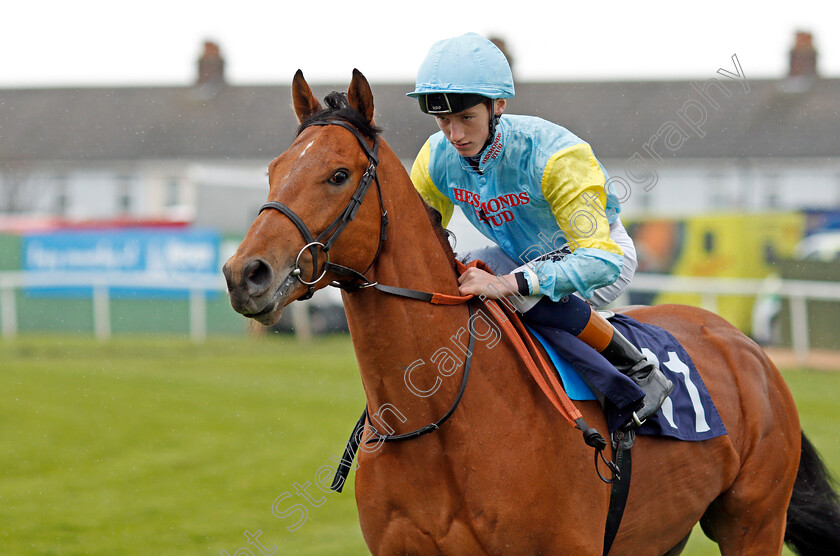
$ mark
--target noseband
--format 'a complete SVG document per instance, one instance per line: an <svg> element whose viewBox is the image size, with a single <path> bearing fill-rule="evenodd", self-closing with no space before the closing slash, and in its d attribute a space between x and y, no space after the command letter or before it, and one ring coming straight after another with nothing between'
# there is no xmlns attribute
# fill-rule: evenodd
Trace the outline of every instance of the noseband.
<svg viewBox="0 0 840 556"><path fill-rule="evenodd" d="M386 238L388 218L383 201L381 188L377 173L379 139L376 135L372 149L357 128L342 120L329 119L312 121L307 126L317 126L338 125L348 130L354 135L367 156L369 164L349 202L338 216L325 230L315 237L303 221L291 208L280 202L270 201L261 206L260 213L268 209L274 209L288 217L297 228L306 243L298 253L292 273L303 284L309 286L308 292L301 299L309 299L314 293L316 284L330 271L356 278L364 275L376 260ZM379 243L375 255L366 269L360 273L352 269L330 262L329 251L344 229L354 218L372 182L376 183L378 193L381 215ZM301 256L307 249L311 253L313 264L312 272L308 281L303 278L300 263ZM324 252L326 260L319 274L318 247ZM331 284L341 288L341 284L335 282Z"/></svg>

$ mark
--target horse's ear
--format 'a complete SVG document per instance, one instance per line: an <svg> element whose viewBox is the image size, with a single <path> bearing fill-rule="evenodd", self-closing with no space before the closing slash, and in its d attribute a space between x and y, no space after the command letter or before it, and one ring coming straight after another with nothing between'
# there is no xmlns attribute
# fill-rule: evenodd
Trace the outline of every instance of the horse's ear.
<svg viewBox="0 0 840 556"><path fill-rule="evenodd" d="M353 69L353 77L348 90L348 99L350 106L360 113L373 125L374 111L373 96L368 81L358 69Z"/></svg>
<svg viewBox="0 0 840 556"><path fill-rule="evenodd" d="M313 114L321 110L321 105L314 96L300 69L299 68L293 78L292 89L292 93L294 108L299 121L301 122Z"/></svg>

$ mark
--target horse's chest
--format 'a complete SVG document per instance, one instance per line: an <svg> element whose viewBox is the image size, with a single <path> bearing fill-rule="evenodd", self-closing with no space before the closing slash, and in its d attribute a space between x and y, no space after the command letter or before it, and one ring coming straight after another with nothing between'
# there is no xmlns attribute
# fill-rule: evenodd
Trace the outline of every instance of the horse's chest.
<svg viewBox="0 0 840 556"><path fill-rule="evenodd" d="M564 537L575 537L579 531L564 531L559 508L554 501L547 507L533 503L537 488L519 484L523 478L509 475L505 478L484 468L456 471L451 468L436 467L432 457L419 460L422 464L410 469L384 457L383 461L370 462L365 470L365 461L360 462L356 483L358 508L363 534L373 554L516 554L527 548L529 554L572 553L558 550L556 543ZM533 477L536 485L542 477Z"/></svg>

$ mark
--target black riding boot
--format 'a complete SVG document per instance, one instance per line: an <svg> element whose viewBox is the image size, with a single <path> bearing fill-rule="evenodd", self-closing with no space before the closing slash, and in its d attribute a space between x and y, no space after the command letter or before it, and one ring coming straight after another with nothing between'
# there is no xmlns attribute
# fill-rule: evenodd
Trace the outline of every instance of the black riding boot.
<svg viewBox="0 0 840 556"><path fill-rule="evenodd" d="M622 373L631 378L641 389L645 394L642 407L633 413L633 417L624 428L634 428L639 426L649 417L656 413L673 389L674 385L662 372L657 366L655 362L649 360L613 326L613 335L607 347L601 351L602 355Z"/></svg>

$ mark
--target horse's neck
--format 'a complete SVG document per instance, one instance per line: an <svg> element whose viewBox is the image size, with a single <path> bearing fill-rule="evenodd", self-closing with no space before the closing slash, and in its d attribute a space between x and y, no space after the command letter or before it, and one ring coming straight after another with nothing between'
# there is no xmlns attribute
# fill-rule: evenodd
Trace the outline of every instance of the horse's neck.
<svg viewBox="0 0 840 556"><path fill-rule="evenodd" d="M368 404L372 411L389 404L413 422L417 418L431 418L441 405L452 402L448 393L458 385L446 384L439 388L440 394L425 399L410 388L406 380L406 369L416 365L417 371L412 373L419 389L430 389L437 381L432 358L441 347L453 348L451 337L469 324L466 306L444 307L395 296L369 288L364 290L344 295L345 307ZM390 171L380 173L389 217L388 236L372 270L372 278L381 284L453 295L458 295L457 279L452 269L450 258L437 236L423 204L395 156L390 154L399 166L389 165ZM459 340L466 342L463 333Z"/></svg>
<svg viewBox="0 0 840 556"><path fill-rule="evenodd" d="M380 283L427 291L433 291L458 296L458 285L451 261L451 251L445 248L433 226L423 202L412 185L409 177L396 155L382 142L380 174L385 207L388 212L387 238L378 256L374 262L371 277ZM382 304L402 303L406 301L380 292L360 298L365 300L360 303L351 303L354 311L376 312Z"/></svg>

